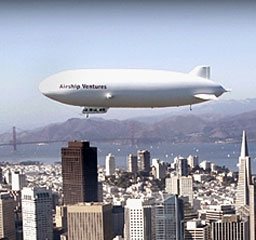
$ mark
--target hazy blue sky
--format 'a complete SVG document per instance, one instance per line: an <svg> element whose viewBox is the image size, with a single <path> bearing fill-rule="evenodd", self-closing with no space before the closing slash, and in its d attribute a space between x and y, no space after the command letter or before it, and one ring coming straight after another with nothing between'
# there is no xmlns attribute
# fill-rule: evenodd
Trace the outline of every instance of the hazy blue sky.
<svg viewBox="0 0 256 240"><path fill-rule="evenodd" d="M0 131L6 130L13 125L23 128L30 126L38 126L57 121L62 121L70 117L79 117L80 108L66 106L50 100L40 94L38 87L41 80L50 75L63 70L81 68L141 68L166 69L184 72L188 72L197 65L208 64L212 67L212 78L233 91L223 98L235 99L254 98L256 94L256 5L250 2L239 1L210 3L202 2L184 3L153 2L145 1L138 3L133 3L126 1L120 1L87 3L75 2L69 3L61 1L32 1L21 4L16 2L0 1L0 80L1 86L0 103ZM110 118L120 118L122 114L138 115L140 111L111 110L106 116ZM152 110L143 111L146 115Z"/></svg>

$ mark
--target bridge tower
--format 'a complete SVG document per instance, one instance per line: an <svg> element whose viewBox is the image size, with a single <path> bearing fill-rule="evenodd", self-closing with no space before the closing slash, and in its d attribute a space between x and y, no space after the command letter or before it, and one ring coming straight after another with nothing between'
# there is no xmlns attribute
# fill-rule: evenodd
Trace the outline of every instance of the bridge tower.
<svg viewBox="0 0 256 240"><path fill-rule="evenodd" d="M135 136L134 129L134 122L131 122L129 128L129 133L131 142L131 146L134 146L135 144L135 139L134 134Z"/></svg>
<svg viewBox="0 0 256 240"><path fill-rule="evenodd" d="M12 142L13 146L13 150L16 151L17 150L17 146L16 135L16 128L14 125L13 130L13 141Z"/></svg>

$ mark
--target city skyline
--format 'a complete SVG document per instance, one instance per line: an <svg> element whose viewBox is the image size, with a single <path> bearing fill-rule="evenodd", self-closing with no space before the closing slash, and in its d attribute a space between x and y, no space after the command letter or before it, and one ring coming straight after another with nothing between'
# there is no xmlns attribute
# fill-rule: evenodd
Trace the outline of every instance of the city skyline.
<svg viewBox="0 0 256 240"><path fill-rule="evenodd" d="M207 64L212 67L212 78L233 91L224 98L231 99L254 98L255 80L254 64L256 59L253 53L255 35L252 30L256 19L254 14L255 4L250 2L238 3L224 2L201 4L197 1L192 4L188 2L176 3L158 2L158 4L151 2L142 4L109 2L85 3L78 2L70 6L67 1L60 5L57 1L47 2L43 4L36 1L33 5L28 1L23 4L1 2L1 21L2 37L0 41L3 50L0 58L1 72L1 87L8 90L1 93L1 105L0 114L5 117L0 121L1 125L9 126L10 119L16 118L18 125L24 126L27 119L31 120L31 125L38 126L44 122L55 122L80 115L80 109L61 105L49 101L40 95L38 88L39 82L47 76L67 69L90 68L137 68L175 70L187 73L197 65ZM140 110L113 109L103 118L117 118L121 115L127 115L139 116ZM143 110L143 114L158 114L158 111ZM164 111L172 111L171 108Z"/></svg>
<svg viewBox="0 0 256 240"><path fill-rule="evenodd" d="M255 240L255 193L256 185L255 177L251 178L250 156L247 143L246 132L242 132L241 150L239 160L239 172L233 172L226 168L209 161L200 161L195 156L190 155L186 158L179 156L175 157L172 163L165 162L155 158L150 161L150 151L144 150L138 151L134 163L139 167L133 172L126 172L131 170L130 162L132 156L128 154L126 170L114 167L114 158L112 154L107 155L106 167L100 166L88 169L98 178L98 185L93 183L93 193L101 192L102 197L94 200L85 198L93 195L90 186L86 183L91 176L88 177L87 160L91 158L90 164L97 165L96 147L90 147L90 143L81 141L68 142L68 147L61 148L62 158L62 164L45 165L29 163L25 165L2 163L1 169L2 175L1 184L2 190L10 201L10 210L14 208L14 212L10 211L0 216L4 224L8 221L15 219L15 229L17 238L22 236L22 228L24 239L57 239L61 238L80 239L89 238L98 239L129 240L133 238L155 240L178 239L191 240L196 239L200 235L202 240L219 240L223 239L234 240ZM82 198L76 193L76 200L72 197L83 184L86 192ZM8 232L4 231L2 236L7 236ZM241 191L242 188L250 191ZM73 183L70 188L71 179Z"/></svg>

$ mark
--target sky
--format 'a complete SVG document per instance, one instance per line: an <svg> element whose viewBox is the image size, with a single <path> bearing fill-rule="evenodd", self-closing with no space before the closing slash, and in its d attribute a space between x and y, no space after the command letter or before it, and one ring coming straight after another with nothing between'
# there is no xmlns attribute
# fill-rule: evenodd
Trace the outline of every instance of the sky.
<svg viewBox="0 0 256 240"><path fill-rule="evenodd" d="M249 1L125 1L36 1L29 1L0 1L0 133L9 130L14 125L21 129L29 129L45 125L49 123L64 121L72 117L80 117L81 109L61 104L48 99L39 92L38 87L40 82L48 76L64 70L86 68L134 68L161 69L184 72L188 72L198 65L211 65L211 78L226 87L232 89L231 93L225 95L222 99L243 99L256 97L256 13L256 4ZM157 114L167 109L154 110L146 109L112 109L102 117L121 119L136 116Z"/></svg>

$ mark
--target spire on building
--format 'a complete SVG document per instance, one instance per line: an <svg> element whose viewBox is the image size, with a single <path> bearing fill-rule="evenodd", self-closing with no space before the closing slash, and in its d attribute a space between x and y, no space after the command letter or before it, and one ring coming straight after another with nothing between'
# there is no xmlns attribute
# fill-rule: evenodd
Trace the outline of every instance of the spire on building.
<svg viewBox="0 0 256 240"><path fill-rule="evenodd" d="M240 157L242 158L247 157L249 156L247 142L246 131L243 131L242 143L241 148L241 153Z"/></svg>
<svg viewBox="0 0 256 240"><path fill-rule="evenodd" d="M241 155L239 158L239 168L238 181L237 188L236 201L236 205L239 207L246 205L249 205L249 197L250 199L249 192L249 186L251 183L251 160L249 156L246 137L246 133L247 132L243 131L243 137L241 147Z"/></svg>

